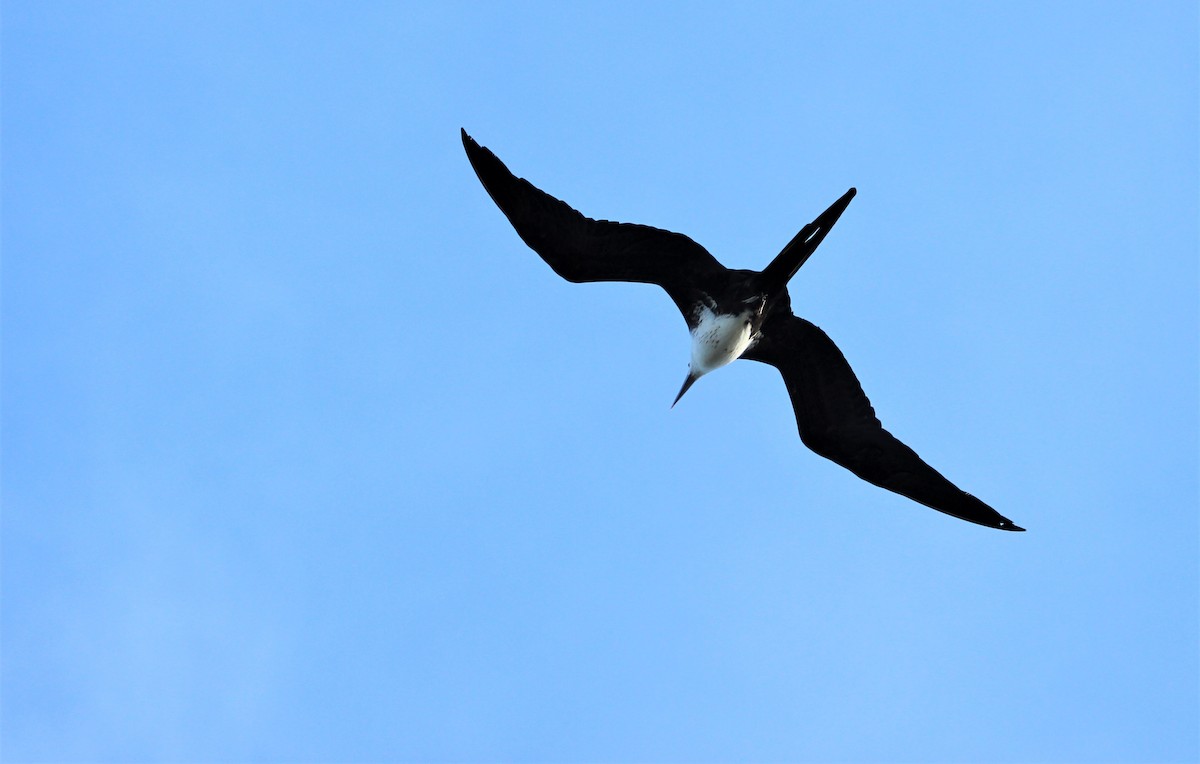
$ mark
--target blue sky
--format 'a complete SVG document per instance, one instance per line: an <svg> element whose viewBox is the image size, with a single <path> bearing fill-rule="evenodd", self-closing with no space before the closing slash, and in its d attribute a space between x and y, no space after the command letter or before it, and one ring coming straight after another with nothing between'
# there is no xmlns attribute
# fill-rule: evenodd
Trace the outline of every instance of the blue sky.
<svg viewBox="0 0 1200 764"><path fill-rule="evenodd" d="M3 556L3 759L14 762L700 761L1181 762L1198 759L1198 648L1198 10L1189 2L933 3L3 3ZM521 243L475 179L458 142L462 126L524 176L590 215L684 231L730 267L761 268L802 226L852 184L860 194L791 286L796 311L826 329L853 364L885 425L951 478L1030 530L1011 535L963 523L866 484L802 447L779 375L766 366L740 362L705 378L671 411L689 357L685 324L654 286L566 284Z"/></svg>

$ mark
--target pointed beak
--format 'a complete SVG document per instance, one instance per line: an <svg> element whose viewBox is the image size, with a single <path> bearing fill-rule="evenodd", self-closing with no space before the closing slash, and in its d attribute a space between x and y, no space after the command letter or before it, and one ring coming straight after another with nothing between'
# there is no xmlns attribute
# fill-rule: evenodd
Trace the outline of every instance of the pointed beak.
<svg viewBox="0 0 1200 764"><path fill-rule="evenodd" d="M699 377L692 372L689 368L689 372L676 398L672 404L671 409L678 402Z"/></svg>

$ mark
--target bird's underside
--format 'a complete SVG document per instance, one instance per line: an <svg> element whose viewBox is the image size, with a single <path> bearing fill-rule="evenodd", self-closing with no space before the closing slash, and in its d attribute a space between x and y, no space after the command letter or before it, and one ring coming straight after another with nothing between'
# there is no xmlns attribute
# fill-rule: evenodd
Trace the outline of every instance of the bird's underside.
<svg viewBox="0 0 1200 764"><path fill-rule="evenodd" d="M837 347L820 328L792 314L785 284L817 247L854 195L854 188L806 226L762 272L728 270L706 250L684 235L646 226L590 219L514 174L491 152L462 131L465 151L482 184L523 240L562 277L573 282L622 281L658 284L673 299L694 331L698 306L731 313L762 291L762 314L749 317L758 333L741 357L771 365L780 371L790 397L802 442L816 453L848 469L862 479L940 511L974 523L1010 531L1024 530L978 499L959 489L883 428L854 373Z"/></svg>

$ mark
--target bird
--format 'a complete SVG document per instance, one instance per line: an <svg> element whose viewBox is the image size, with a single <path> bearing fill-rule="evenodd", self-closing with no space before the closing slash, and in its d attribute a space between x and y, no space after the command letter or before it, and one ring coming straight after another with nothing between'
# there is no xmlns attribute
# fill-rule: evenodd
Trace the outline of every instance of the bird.
<svg viewBox="0 0 1200 764"><path fill-rule="evenodd" d="M672 408L698 379L741 358L773 366L780 372L792 404L801 441L813 452L843 467L861 479L961 520L1006 531L1024 530L979 499L957 487L883 427L844 355L822 329L793 313L787 285L828 234L857 193L853 187L797 233L762 271L726 268L703 247L685 235L644 225L591 219L509 171L504 162L461 129L465 152L480 182L523 241L559 275L570 282L627 282L655 284L664 290L684 316L692 339L689 370Z"/></svg>

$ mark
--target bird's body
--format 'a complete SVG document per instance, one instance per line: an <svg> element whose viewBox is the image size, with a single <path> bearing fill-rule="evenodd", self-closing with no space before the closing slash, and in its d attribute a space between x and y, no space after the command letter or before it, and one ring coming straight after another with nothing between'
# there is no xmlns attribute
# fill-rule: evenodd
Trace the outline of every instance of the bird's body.
<svg viewBox="0 0 1200 764"><path fill-rule="evenodd" d="M753 326L758 315L754 309L748 309L738 313L717 313L707 305L700 303L695 312L695 326L691 330L691 362L690 367L697 377L707 374L740 358L758 336Z"/></svg>
<svg viewBox="0 0 1200 764"><path fill-rule="evenodd" d="M793 314L786 285L829 232L857 192L852 188L796 235L763 271L728 269L687 236L646 226L590 219L508 171L496 156L462 132L464 148L481 182L524 241L560 275L571 282L622 281L657 284L665 290L683 314L691 334L691 364L676 403L697 379L740 358L771 364L781 372L795 411L801 439L813 451L839 464L865 480L962 519L1002 530L1023 530L972 495L960 490L882 427L855 376L839 350L819 328Z"/></svg>

